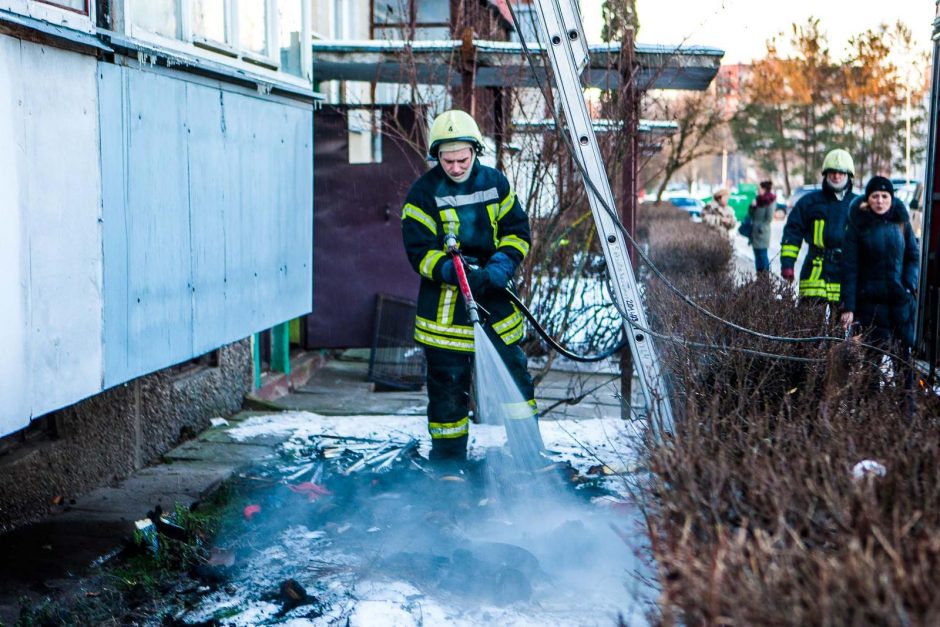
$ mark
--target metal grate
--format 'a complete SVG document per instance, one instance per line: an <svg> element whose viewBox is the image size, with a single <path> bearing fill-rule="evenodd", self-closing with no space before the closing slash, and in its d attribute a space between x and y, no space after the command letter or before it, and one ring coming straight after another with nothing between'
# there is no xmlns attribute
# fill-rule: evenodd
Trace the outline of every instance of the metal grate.
<svg viewBox="0 0 940 627"><path fill-rule="evenodd" d="M368 379L382 386L394 389L416 390L421 388L425 381L426 362L424 352L413 340L416 306L414 302L383 294L378 294L376 302L374 331L370 357Z"/></svg>

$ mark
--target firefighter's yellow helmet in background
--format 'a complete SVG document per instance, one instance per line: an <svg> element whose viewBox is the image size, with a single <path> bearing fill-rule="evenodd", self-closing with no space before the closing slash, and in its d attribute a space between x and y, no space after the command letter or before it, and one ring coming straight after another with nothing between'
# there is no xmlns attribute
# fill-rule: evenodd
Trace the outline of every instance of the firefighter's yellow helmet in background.
<svg viewBox="0 0 940 627"><path fill-rule="evenodd" d="M833 149L825 157L822 167L822 173L824 174L828 171L842 172L854 177L855 173L854 162L850 154L845 149Z"/></svg>
<svg viewBox="0 0 940 627"><path fill-rule="evenodd" d="M477 154L482 154L484 148L483 137L475 120L468 114L462 110L452 109L439 114L434 120L430 128L429 145L429 153L432 158L437 159L440 146L445 143L460 141L472 144Z"/></svg>

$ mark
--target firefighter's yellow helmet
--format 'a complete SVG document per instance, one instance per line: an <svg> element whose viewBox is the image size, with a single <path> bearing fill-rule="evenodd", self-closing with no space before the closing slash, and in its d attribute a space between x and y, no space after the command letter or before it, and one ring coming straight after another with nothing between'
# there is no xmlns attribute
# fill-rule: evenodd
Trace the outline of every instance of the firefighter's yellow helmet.
<svg viewBox="0 0 940 627"><path fill-rule="evenodd" d="M429 153L432 158L437 159L440 146L446 143L460 141L472 144L477 154L482 154L484 148L483 137L475 120L468 114L462 110L452 109L439 114L434 120L430 128L429 145Z"/></svg>
<svg viewBox="0 0 940 627"><path fill-rule="evenodd" d="M855 173L854 162L850 154L845 149L833 149L825 157L822 167L822 173L824 174L828 171L842 172L854 177Z"/></svg>

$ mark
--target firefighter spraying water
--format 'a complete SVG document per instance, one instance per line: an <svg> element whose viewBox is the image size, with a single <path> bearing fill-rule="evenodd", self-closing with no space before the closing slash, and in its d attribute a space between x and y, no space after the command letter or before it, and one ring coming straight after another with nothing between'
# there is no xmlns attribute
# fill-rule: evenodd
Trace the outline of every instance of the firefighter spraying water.
<svg viewBox="0 0 940 627"><path fill-rule="evenodd" d="M541 450L532 380L526 369L526 358L518 345L524 334L524 317L520 306L506 288L531 246L528 217L503 173L479 163L477 158L485 149L481 132L472 117L463 111L451 110L438 115L430 129L429 156L438 163L412 185L402 212L403 237L408 259L421 277L414 339L424 347L427 358L428 414L432 461L459 463L466 459L470 417L470 380L477 351L477 408L496 415L505 423L515 458L533 457L518 443L529 440L536 451ZM672 431L673 415L665 378L654 346L627 247L630 236L618 218L613 197L582 90L580 76L589 56L576 3L565 0L535 0L542 42L555 79L555 89L565 115L569 150L588 190L587 194L606 261L613 300L623 317L625 338L629 344L645 403L643 414L654 437ZM484 368L479 357L496 353L522 399L495 399L496 407L489 409L486 404L500 386L480 382L496 368ZM527 57L532 58L524 38L520 42ZM458 296L467 306L457 307Z"/></svg>
<svg viewBox="0 0 940 627"><path fill-rule="evenodd" d="M515 463L527 469L536 466L541 460L534 387L526 366L526 356L518 345L524 334L524 317L505 290L530 248L529 219L504 174L480 163L477 158L484 150L483 137L474 119L464 111L452 110L440 114L431 125L429 155L438 162L411 186L402 214L403 240L408 257L420 280L414 339L423 346L427 359L428 425L432 445L429 459L447 470L457 470L466 459L470 426L470 385L476 379L476 415L484 421L504 423Z"/></svg>

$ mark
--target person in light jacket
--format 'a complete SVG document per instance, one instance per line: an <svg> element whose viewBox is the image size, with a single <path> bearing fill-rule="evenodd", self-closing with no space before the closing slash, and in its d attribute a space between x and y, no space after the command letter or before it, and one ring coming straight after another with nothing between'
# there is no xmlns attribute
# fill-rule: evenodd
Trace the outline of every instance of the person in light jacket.
<svg viewBox="0 0 940 627"><path fill-rule="evenodd" d="M770 266L768 254L768 249L770 241L771 227L776 205L776 196L772 191L772 182L768 180L760 183L761 193L757 196L748 209L748 214L752 222L751 243L754 255L756 273L761 273L769 271Z"/></svg>
<svg viewBox="0 0 940 627"><path fill-rule="evenodd" d="M726 232L733 228L737 223L733 209L728 204L730 193L728 189L720 189L714 192L712 200L703 208L703 221L708 225L722 231Z"/></svg>

